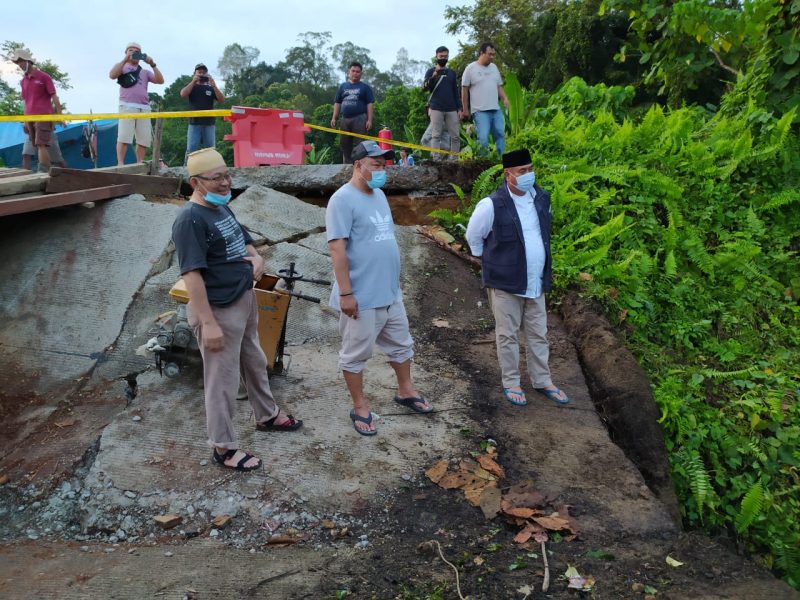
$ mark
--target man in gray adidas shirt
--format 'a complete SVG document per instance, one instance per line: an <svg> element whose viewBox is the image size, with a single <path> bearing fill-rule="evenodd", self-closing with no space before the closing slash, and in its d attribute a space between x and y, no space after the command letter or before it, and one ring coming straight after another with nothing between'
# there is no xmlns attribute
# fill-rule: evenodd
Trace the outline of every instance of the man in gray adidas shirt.
<svg viewBox="0 0 800 600"><path fill-rule="evenodd" d="M342 339L339 364L353 402L350 418L356 431L362 435L373 435L377 433L371 412L363 391L363 371L365 362L370 358L376 345L385 354L397 377L398 389L394 401L418 413L429 413L433 410L430 404L414 387L411 376L411 360L413 356L413 343L400 289L400 255L388 201L381 188L386 180L385 162L394 158L393 150L382 150L375 141L363 141L353 151L353 173L350 181L333 194L326 208L326 232L335 278L329 303L331 307L340 311L339 329Z"/></svg>

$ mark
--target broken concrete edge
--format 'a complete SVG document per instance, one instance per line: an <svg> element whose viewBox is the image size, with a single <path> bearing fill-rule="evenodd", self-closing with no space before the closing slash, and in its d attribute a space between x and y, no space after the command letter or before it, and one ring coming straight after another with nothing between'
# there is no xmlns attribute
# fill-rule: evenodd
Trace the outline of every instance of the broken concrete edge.
<svg viewBox="0 0 800 600"><path fill-rule="evenodd" d="M570 290L562 299L560 309L565 327L577 352L589 389L591 398L607 426L613 440L640 471L648 487L664 505L675 524L681 526L680 506L674 489L663 429L658 421L661 413L652 394L651 382L638 362L606 317L600 306L583 298L576 290ZM602 338L603 344L597 343Z"/></svg>
<svg viewBox="0 0 800 600"><path fill-rule="evenodd" d="M231 167L232 190L242 190L257 184L286 193L304 195L329 195L348 182L352 174L352 166L343 164L323 165L283 165L252 167ZM423 190L438 194L454 194L453 184L466 192L470 191L473 183L482 172L492 166L492 162L487 160L465 161L427 161L415 167L389 165L387 169L387 182L383 189L387 195L408 193ZM181 193L188 196L191 192L186 167L171 167L160 171L160 175L181 178Z"/></svg>
<svg viewBox="0 0 800 600"><path fill-rule="evenodd" d="M647 486L663 504L670 518L679 529L682 524L680 506L674 488L663 429L658 421L661 415L652 393L650 381L638 362L609 322L600 306L588 302L575 291L569 291L561 301L560 308L565 327L577 352L589 389L591 399L609 430L610 436L641 473ZM444 250L456 255L479 271L480 263L473 257L439 241L421 226L417 231ZM602 346L596 343L599 336L605 338Z"/></svg>

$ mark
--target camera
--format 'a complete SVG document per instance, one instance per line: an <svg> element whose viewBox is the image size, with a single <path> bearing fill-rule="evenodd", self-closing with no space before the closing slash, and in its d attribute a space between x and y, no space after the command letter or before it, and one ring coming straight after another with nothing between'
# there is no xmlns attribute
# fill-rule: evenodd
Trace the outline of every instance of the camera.
<svg viewBox="0 0 800 600"><path fill-rule="evenodd" d="M147 54L140 51L135 51L132 55L132 59L137 60L147 60Z"/></svg>
<svg viewBox="0 0 800 600"><path fill-rule="evenodd" d="M209 76L205 75L201 75L200 77L199 75L199 82L202 83L208 83L209 79Z"/></svg>

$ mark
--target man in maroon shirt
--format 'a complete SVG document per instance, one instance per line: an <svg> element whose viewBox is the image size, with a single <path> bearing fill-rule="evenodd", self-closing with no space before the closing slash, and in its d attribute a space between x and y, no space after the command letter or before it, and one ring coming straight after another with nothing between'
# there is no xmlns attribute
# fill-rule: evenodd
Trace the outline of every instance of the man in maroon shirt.
<svg viewBox="0 0 800 600"><path fill-rule="evenodd" d="M14 51L10 58L24 73L21 81L22 95L25 107L24 111L26 115L43 114L59 114L63 111L52 80L48 74L36 68L30 52L21 48ZM48 173L50 166L50 157L48 149L52 142L54 127L54 121L29 122L24 125L26 131L32 143L37 149L39 161L39 171Z"/></svg>

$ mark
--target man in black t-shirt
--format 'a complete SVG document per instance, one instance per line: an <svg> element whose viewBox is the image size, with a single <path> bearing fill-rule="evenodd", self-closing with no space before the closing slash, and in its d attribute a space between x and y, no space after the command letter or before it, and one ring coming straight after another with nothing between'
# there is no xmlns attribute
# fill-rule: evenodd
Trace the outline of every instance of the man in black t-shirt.
<svg viewBox="0 0 800 600"><path fill-rule="evenodd" d="M445 46L441 46L436 49L436 66L427 70L424 79L423 88L431 94L428 101L431 132L430 147L448 150L458 153L460 149L460 123L459 114L462 109L461 101L456 80L457 76L454 70L446 67L449 57L449 50ZM432 159L458 158L457 156L438 153L433 153ZM448 144L443 143L444 134L447 134Z"/></svg>
<svg viewBox="0 0 800 600"><path fill-rule="evenodd" d="M260 346L258 334L258 311L252 281L260 279L264 271L264 260L253 246L251 237L238 222L227 204L231 197L231 178L223 158L216 150L208 148L188 155L187 168L193 193L174 221L172 233L182 276L189 296L187 314L189 325L193 328L203 359L205 406L209 444L213 447L213 460L220 465L242 471L257 469L262 464L260 459L240 449L230 407L236 397L241 372L259 431L293 431L302 427L302 422L283 412L275 403L268 380L266 356Z"/></svg>
<svg viewBox="0 0 800 600"><path fill-rule="evenodd" d="M218 88L213 78L209 76L207 67L201 63L196 65L192 79L180 92L181 98L188 98L189 104L192 110L212 110L215 102L221 103L225 101L223 94ZM190 117L187 138L187 146L186 155L202 148L215 148L215 117Z"/></svg>

